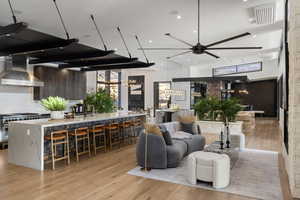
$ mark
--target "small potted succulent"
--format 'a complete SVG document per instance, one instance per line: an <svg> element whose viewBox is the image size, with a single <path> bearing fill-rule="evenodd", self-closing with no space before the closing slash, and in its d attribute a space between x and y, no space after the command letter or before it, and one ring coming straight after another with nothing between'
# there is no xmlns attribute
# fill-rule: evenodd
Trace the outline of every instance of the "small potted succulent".
<svg viewBox="0 0 300 200"><path fill-rule="evenodd" d="M51 118L54 119L64 119L64 112L66 109L68 103L64 98L58 97L53 97L51 96L45 99L42 99L41 102L42 106L47 110L51 112Z"/></svg>

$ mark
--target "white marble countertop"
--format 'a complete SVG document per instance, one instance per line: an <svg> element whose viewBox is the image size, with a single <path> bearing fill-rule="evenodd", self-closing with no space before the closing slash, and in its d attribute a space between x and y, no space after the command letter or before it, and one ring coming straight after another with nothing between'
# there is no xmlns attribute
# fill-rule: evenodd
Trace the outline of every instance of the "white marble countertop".
<svg viewBox="0 0 300 200"><path fill-rule="evenodd" d="M169 109L156 109L156 112L177 112L181 110Z"/></svg>
<svg viewBox="0 0 300 200"><path fill-rule="evenodd" d="M23 124L40 126L44 128L45 127L57 126L64 125L80 123L107 120L120 119L118 118L135 117L144 116L147 114L137 113L102 113L104 114L99 114L89 115L85 117L83 116L78 116L72 119L53 120L49 119L26 120L22 121L17 121L11 122L10 121L9 126L13 126L15 124Z"/></svg>

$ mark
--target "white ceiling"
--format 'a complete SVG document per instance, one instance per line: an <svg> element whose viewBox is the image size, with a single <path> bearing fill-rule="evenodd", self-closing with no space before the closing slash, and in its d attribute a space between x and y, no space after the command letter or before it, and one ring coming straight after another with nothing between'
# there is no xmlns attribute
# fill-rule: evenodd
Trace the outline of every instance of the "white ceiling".
<svg viewBox="0 0 300 200"><path fill-rule="evenodd" d="M81 43L87 44L97 47L103 47L89 18L89 14L94 14L108 46L112 49L118 49L117 53L123 55L127 55L116 29L119 25L133 55L139 57L143 60L142 52L137 50L138 46L134 38L135 33L139 35L144 47L185 47L185 45L164 36L165 33L169 32L178 37L191 43L196 43L197 34L192 31L197 30L197 0L57 0L70 33L71 37L79 38ZM249 0L245 2L242 0L201 0L201 43L206 44L249 31L257 36L254 38L251 36L226 43L222 46L263 46L264 50L224 51L214 51L215 54L219 55L223 58L238 57L255 54L262 56L267 52L275 50L280 46L282 21L283 19L283 5L282 0ZM52 0L11 0L17 15L18 20L27 22L31 28L41 31L51 33L58 36L64 37L64 33ZM253 6L260 5L269 2L277 2L277 18L275 24L266 26L253 24L249 21L249 8ZM174 58L173 61L186 65L190 65L208 62L212 62L214 58L204 55L195 55L191 54ZM6 25L12 22L11 15L8 4L6 0L0 0L0 25ZM148 51L147 54L150 60L158 63L165 62L165 57L181 52L175 51ZM177 19L177 15L181 15L183 19ZM151 43L147 42L150 40L154 41Z"/></svg>

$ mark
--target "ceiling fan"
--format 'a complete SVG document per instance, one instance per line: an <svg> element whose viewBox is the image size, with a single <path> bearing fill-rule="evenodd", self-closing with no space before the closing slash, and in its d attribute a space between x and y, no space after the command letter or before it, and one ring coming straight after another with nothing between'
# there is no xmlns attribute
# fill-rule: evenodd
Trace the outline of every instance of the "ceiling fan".
<svg viewBox="0 0 300 200"><path fill-rule="evenodd" d="M258 49L262 49L262 47L213 47L216 45L240 38L251 35L252 34L248 32L238 35L219 41L206 45L201 44L200 41L200 0L198 0L198 31L197 29L198 37L198 41L196 45L191 44L174 36L169 33L166 33L165 35L189 46L189 48L140 48L137 50L187 50L185 51L180 53L166 58L169 59L178 56L190 53L197 54L197 55L206 54L213 57L217 59L220 58L220 57L208 51L213 50L239 50Z"/></svg>

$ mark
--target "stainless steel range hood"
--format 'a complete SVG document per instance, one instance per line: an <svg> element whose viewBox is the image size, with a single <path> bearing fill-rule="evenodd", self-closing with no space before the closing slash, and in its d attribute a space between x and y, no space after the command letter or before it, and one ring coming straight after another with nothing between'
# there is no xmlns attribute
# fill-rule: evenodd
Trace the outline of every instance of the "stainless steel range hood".
<svg viewBox="0 0 300 200"><path fill-rule="evenodd" d="M0 76L0 80L2 85L20 86L29 87L43 87L44 83L35 77L27 71L27 58L24 56L14 56L12 57L6 57L4 63L4 71Z"/></svg>

